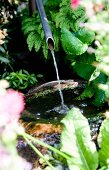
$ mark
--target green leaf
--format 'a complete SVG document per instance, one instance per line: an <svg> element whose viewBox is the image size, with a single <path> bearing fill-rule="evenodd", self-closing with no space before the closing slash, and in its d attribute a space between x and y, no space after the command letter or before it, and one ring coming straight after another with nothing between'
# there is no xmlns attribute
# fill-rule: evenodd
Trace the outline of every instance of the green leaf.
<svg viewBox="0 0 109 170"><path fill-rule="evenodd" d="M73 68L77 73L78 75L87 80L89 80L89 79L94 71L95 69L94 65L93 67L92 64L94 60L95 62L95 56L94 55L90 55L86 53L82 55L77 57L76 59L76 63L74 64L72 63Z"/></svg>
<svg viewBox="0 0 109 170"><path fill-rule="evenodd" d="M29 50L31 51L34 45L35 40L36 36L35 32L31 32L28 36L27 38L27 42Z"/></svg>
<svg viewBox="0 0 109 170"><path fill-rule="evenodd" d="M42 39L40 35L38 33L37 35L34 42L34 47L36 52L38 52L41 47L42 43Z"/></svg>
<svg viewBox="0 0 109 170"><path fill-rule="evenodd" d="M95 68L92 66L86 63L76 63L73 67L75 71L76 71L78 75L87 80L89 79Z"/></svg>
<svg viewBox="0 0 109 170"><path fill-rule="evenodd" d="M8 59L4 57L0 56L0 61L5 63L9 63L10 62L9 59Z"/></svg>
<svg viewBox="0 0 109 170"><path fill-rule="evenodd" d="M62 121L61 121L64 125L64 127L61 135L61 139L62 145L61 150L70 156L71 156L71 161L67 160L69 168L71 170L75 169L80 170L96 170L96 169L98 166L98 157L95 144L91 141L90 128L88 122L88 121L81 113L79 109L75 108L71 110L70 110Z"/></svg>
<svg viewBox="0 0 109 170"><path fill-rule="evenodd" d="M67 54L77 55L81 55L82 54L87 50L88 46L87 44L83 44L82 41L81 41L76 37L74 37L76 36L69 31L69 30L64 28L63 30L62 28L61 40L63 48Z"/></svg>
<svg viewBox="0 0 109 170"><path fill-rule="evenodd" d="M31 25L29 26L24 30L24 34L27 34L34 31L37 31L37 25Z"/></svg>
<svg viewBox="0 0 109 170"><path fill-rule="evenodd" d="M26 75L30 75L29 74L27 70L23 70L23 71Z"/></svg>
<svg viewBox="0 0 109 170"><path fill-rule="evenodd" d="M78 39L79 37L79 41L80 40L84 43L88 44L89 46L91 44L95 37L95 33L93 31L82 28L75 34Z"/></svg>
<svg viewBox="0 0 109 170"><path fill-rule="evenodd" d="M90 78L89 81L92 81L96 79L100 74L100 70L97 69L99 68L96 68Z"/></svg>
<svg viewBox="0 0 109 170"><path fill-rule="evenodd" d="M106 96L105 98L105 92L103 90L99 89L96 87L95 93L94 96L93 104L97 106L98 106L102 105L105 101Z"/></svg>
<svg viewBox="0 0 109 170"><path fill-rule="evenodd" d="M55 51L59 51L59 44L60 34L60 30L55 28L54 30L53 28L53 34L55 45Z"/></svg>
<svg viewBox="0 0 109 170"><path fill-rule="evenodd" d="M48 57L48 47L46 42L43 42L42 49L43 49L43 53L46 60Z"/></svg>
<svg viewBox="0 0 109 170"><path fill-rule="evenodd" d="M1 46L0 47L0 52L5 53L6 53L5 49Z"/></svg>
<svg viewBox="0 0 109 170"><path fill-rule="evenodd" d="M94 89L91 85L87 85L85 89L82 93L78 98L84 100L86 98L91 98L94 94Z"/></svg>
<svg viewBox="0 0 109 170"><path fill-rule="evenodd" d="M109 118L108 118L104 120L101 127L100 128L100 132L98 136L98 143L100 148L99 152L99 156L100 166L102 167L103 166L107 166L108 165L109 167Z"/></svg>

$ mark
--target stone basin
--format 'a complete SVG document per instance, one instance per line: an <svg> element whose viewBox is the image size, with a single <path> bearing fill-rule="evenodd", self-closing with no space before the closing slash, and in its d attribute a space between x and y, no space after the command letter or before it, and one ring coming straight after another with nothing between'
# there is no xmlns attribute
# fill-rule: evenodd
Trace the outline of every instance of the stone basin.
<svg viewBox="0 0 109 170"><path fill-rule="evenodd" d="M61 120L67 113L67 110L61 108L61 104L58 88L58 83L57 81L53 81L41 85L34 88L29 91L25 96L26 106L21 118L19 121L25 127L25 131L35 137L36 137L52 146L59 146L60 142L60 136L62 131L62 127ZM63 93L65 105L66 106L70 109L74 107L78 107L81 111L87 118L88 119L91 131L92 140L96 141L98 131L104 118L102 114L103 108L99 108L92 105L90 100L82 101L83 100L78 100L79 95L82 93L86 85L87 84L83 81L65 80L61 80L61 88ZM38 167L41 166L39 162L39 158L35 152L30 148L24 140L20 139L19 138L17 148L20 155L28 161L32 163L33 167L33 169ZM40 152L44 155L48 154L48 150L45 148L38 145L35 146L40 150ZM66 170L68 170L68 167L66 167ZM65 167L61 166L65 169Z"/></svg>

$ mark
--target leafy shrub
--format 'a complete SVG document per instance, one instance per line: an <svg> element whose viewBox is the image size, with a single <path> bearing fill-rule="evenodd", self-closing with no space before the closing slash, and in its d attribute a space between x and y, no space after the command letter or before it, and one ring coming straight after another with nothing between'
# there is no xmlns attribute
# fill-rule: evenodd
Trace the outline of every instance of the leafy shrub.
<svg viewBox="0 0 109 170"><path fill-rule="evenodd" d="M83 28L82 30L80 27L80 22L84 22L86 20L85 11L84 7L81 7L81 6L76 9L72 9L70 6L69 0L61 0L61 1L53 3L54 2L48 1L50 2L45 4L45 9L53 35L55 43L55 51L59 51L61 45L62 47L63 45L63 50L67 53L72 52L69 54L74 55L79 55L83 53L87 50L88 46L94 39L94 33L91 31L86 30ZM30 17L28 13L25 13L25 15L23 15L22 22L22 29L24 33L24 34L27 38L28 49L31 51L33 47L37 53L41 48L46 59L48 58L48 48L45 40L44 33L38 12L37 11L33 14L34 15ZM65 27L66 31L63 35L63 31L60 30ZM75 51L75 48L78 43L78 47ZM69 39L71 35L72 39ZM71 45L72 47L72 51L70 51L71 49ZM69 37L68 41L67 37ZM66 48L65 46L66 43Z"/></svg>
<svg viewBox="0 0 109 170"><path fill-rule="evenodd" d="M109 123L109 118L108 118L104 120L100 129L100 132L98 136L98 144L100 149L97 151L95 144L91 140L90 132L90 128L88 122L88 121L81 113L79 109L75 108L70 111L69 111L65 117L62 121L63 125L64 123L64 128L62 132L61 139L61 150L65 153L71 157L71 160L67 160L68 165L70 170L75 169L82 170L91 169L89 170L104 169L108 169L109 167L109 161L108 163L109 157L109 144L108 146L109 140L109 127L108 129ZM97 167L100 165L100 168Z"/></svg>
<svg viewBox="0 0 109 170"><path fill-rule="evenodd" d="M16 72L4 73L2 76L2 78L8 80L10 84L11 87L15 89L25 89L34 85L38 82L37 81L35 74L29 74L28 71L24 70L21 70Z"/></svg>

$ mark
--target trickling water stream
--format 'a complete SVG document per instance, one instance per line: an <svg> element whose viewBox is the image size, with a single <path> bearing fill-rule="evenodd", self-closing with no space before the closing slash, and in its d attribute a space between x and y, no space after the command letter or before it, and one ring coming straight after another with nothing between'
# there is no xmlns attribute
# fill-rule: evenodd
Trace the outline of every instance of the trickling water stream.
<svg viewBox="0 0 109 170"><path fill-rule="evenodd" d="M63 108L65 106L64 103L63 93L62 93L60 81L59 74L56 61L55 57L54 50L51 50L51 52L53 59L56 72L58 83L58 87L61 100L61 104Z"/></svg>

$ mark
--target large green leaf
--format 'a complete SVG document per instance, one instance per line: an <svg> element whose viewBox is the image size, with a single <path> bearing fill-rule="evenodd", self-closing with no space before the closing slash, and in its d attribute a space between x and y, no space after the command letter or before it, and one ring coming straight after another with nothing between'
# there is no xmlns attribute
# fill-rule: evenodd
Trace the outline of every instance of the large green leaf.
<svg viewBox="0 0 109 170"><path fill-rule="evenodd" d="M71 161L67 160L68 164L70 170L96 170L96 169L98 166L98 155L97 153L95 144L91 141L90 130L89 125L87 120L81 113L79 109L75 108L74 108L68 112L65 118L61 121L64 125L64 127L61 136L61 141L62 145L61 150L72 157Z"/></svg>
<svg viewBox="0 0 109 170"><path fill-rule="evenodd" d="M85 89L82 93L78 98L79 99L85 100L83 99L87 98L91 98L94 94L94 89L92 85L87 85Z"/></svg>
<svg viewBox="0 0 109 170"><path fill-rule="evenodd" d="M105 101L105 92L103 90L99 89L96 87L94 97L93 104L97 106L103 105L103 104Z"/></svg>
<svg viewBox="0 0 109 170"><path fill-rule="evenodd" d="M76 37L78 37L83 43L87 43L89 46L91 44L95 37L95 33L93 31L85 29L86 28L82 28L76 33Z"/></svg>
<svg viewBox="0 0 109 170"><path fill-rule="evenodd" d="M85 44L81 41L73 34L67 29L63 28L61 32L62 32L61 36L61 40L63 48L67 54L77 55L81 55L82 54L87 50L88 46L89 45Z"/></svg>
<svg viewBox="0 0 109 170"><path fill-rule="evenodd" d="M108 165L109 167L109 118L108 118L104 120L100 129L100 132L98 138L98 143L100 148L99 152L99 156L100 166L102 167L103 166L107 166Z"/></svg>
<svg viewBox="0 0 109 170"><path fill-rule="evenodd" d="M86 53L82 55L77 57L76 59L76 63L74 64L72 63L73 68L77 73L78 75L87 80L89 80L89 79L94 71L95 69L94 65L93 67L92 64L94 60L95 62L95 56L94 55L90 55L87 53Z"/></svg>
<svg viewBox="0 0 109 170"><path fill-rule="evenodd" d="M75 71L76 71L78 75L87 80L89 79L95 68L91 65L90 64L81 62L82 63L76 63L73 67Z"/></svg>

